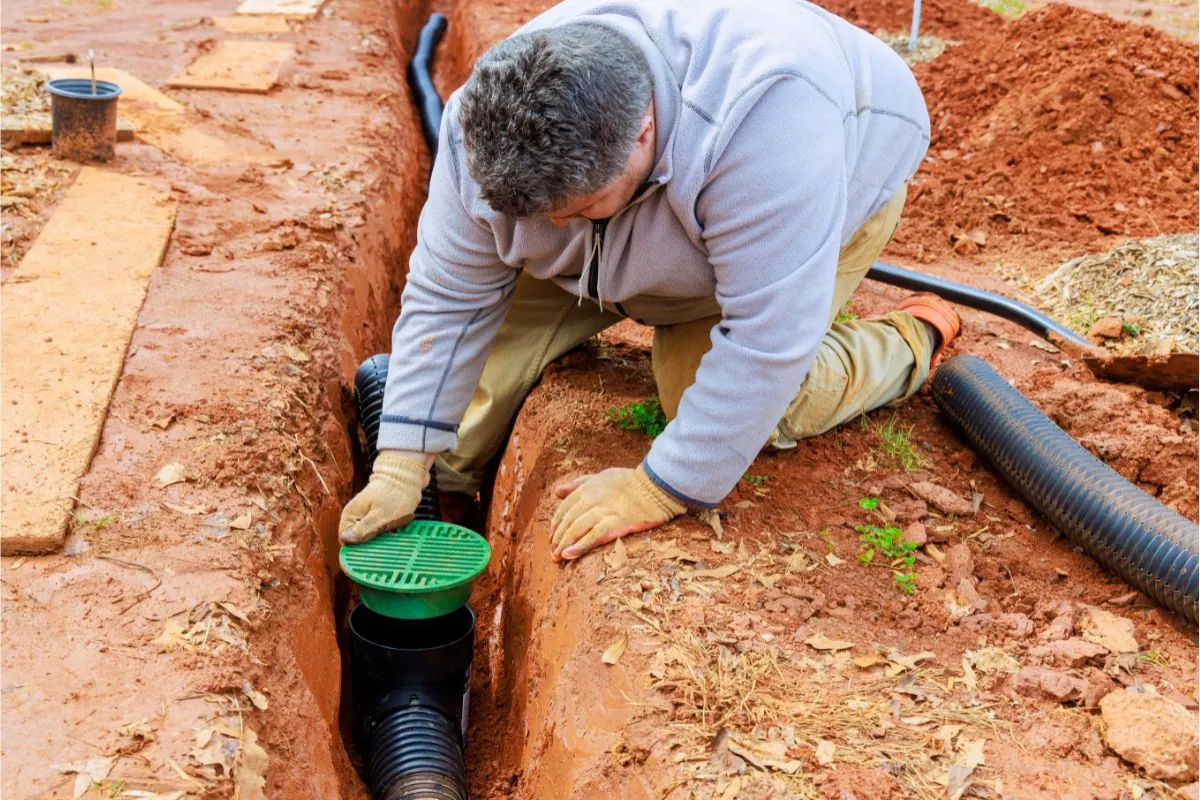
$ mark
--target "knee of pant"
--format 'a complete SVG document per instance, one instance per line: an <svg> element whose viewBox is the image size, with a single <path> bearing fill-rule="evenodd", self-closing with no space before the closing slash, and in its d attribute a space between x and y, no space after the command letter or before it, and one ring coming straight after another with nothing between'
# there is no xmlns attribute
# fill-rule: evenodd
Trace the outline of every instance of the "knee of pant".
<svg viewBox="0 0 1200 800"><path fill-rule="evenodd" d="M847 379L843 374L829 382L806 380L789 407L779 426L780 431L789 438L798 440L818 435L827 431L836 426L846 392Z"/></svg>

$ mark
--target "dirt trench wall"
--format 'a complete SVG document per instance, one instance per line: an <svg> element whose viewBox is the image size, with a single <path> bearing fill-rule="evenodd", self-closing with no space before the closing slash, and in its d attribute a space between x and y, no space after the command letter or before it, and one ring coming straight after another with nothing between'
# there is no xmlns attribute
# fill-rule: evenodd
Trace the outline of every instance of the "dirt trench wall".
<svg viewBox="0 0 1200 800"><path fill-rule="evenodd" d="M337 525L341 509L369 471L355 437L357 428L352 392L354 374L361 361L371 354L390 351L390 333L398 308L409 255L415 245L417 219L426 194L429 161L403 71L410 58L418 32L428 16L428 2L393 0L386 4L389 44L395 60L397 94L380 106L372 123L373 173L364 197L368 198L357 249L346 266L341 298L325 306L337 317L326 320L325 329L330 336L316 411L322 422L316 434L333 451L345 479L328 495L312 480L308 496L322 499L312 510L310 520L299 521L297 556L311 578L308 588L292 596L295 623L290 644L296 664L314 698L324 726L333 736L333 748L343 750L339 729L346 722L341 713L343 660L338 645L339 616L345 609L349 588L339 569ZM278 796L300 797L315 789L314 775L326 772L320 765L282 764ZM364 788L345 755L338 751L330 764L343 798L365 797ZM308 733L302 728L288 733L302 741Z"/></svg>

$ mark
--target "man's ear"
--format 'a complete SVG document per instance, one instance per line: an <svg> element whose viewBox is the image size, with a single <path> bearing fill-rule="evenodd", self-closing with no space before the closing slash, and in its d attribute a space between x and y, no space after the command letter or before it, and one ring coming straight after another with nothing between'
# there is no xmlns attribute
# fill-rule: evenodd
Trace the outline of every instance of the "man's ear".
<svg viewBox="0 0 1200 800"><path fill-rule="evenodd" d="M654 126L654 113L653 104L644 116L638 136L638 142L643 145L653 136Z"/></svg>

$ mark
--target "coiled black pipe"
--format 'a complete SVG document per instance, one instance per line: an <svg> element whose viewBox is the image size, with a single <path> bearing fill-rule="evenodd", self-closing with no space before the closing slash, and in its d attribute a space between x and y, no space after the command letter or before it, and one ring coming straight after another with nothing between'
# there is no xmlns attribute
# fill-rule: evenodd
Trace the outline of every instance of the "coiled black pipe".
<svg viewBox="0 0 1200 800"><path fill-rule="evenodd" d="M368 466L373 465L377 454L378 432L382 413L389 360L388 354L377 354L364 361L357 370L354 384L359 423L364 433ZM414 514L416 520L441 520L442 514L435 471L431 469L429 485L422 491L421 499Z"/></svg>
<svg viewBox="0 0 1200 800"><path fill-rule="evenodd" d="M431 71L435 51L447 28L447 18L439 13L433 13L420 32L414 54L407 68L407 79L416 104L423 135L431 155L431 163L436 157L443 105L432 80Z"/></svg>
<svg viewBox="0 0 1200 800"><path fill-rule="evenodd" d="M1093 349L1093 345L1072 330L1030 307L1009 298L959 283L915 272L882 262L875 262L865 276L869 279L910 290L932 292L945 300L998 316L1021 326L1042 338L1057 344L1068 343L1087 350Z"/></svg>
<svg viewBox="0 0 1200 800"><path fill-rule="evenodd" d="M372 794L376 800L468 800L464 753L469 667L472 661L475 617L467 606L440 617L424 620L404 620L385 617L361 605L352 610L349 623L355 730L359 750L367 760Z"/></svg>
<svg viewBox="0 0 1200 800"><path fill-rule="evenodd" d="M936 372L931 387L935 401L970 445L1034 506L1083 550L1151 598L1196 625L1198 614L1198 571L1200 558L1196 524L1141 491L1083 448L978 357L967 355L950 358Z"/></svg>

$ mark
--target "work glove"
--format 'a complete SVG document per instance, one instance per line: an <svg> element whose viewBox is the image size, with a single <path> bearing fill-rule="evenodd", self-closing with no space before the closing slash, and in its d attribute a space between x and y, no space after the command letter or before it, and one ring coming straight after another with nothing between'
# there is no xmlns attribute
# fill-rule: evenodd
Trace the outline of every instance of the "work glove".
<svg viewBox="0 0 1200 800"><path fill-rule="evenodd" d="M640 465L637 469L611 468L595 474L584 476L556 487L556 495L562 500L552 520L552 554L555 560L575 560L592 549L626 535L655 528L684 513L687 508L653 483Z"/></svg>
<svg viewBox="0 0 1200 800"><path fill-rule="evenodd" d="M382 450L377 456L369 482L344 508L340 518L339 529L341 541L348 544L356 544L369 541L382 532L396 529L412 520L423 490L430 481L430 470L421 463L388 450Z"/></svg>

